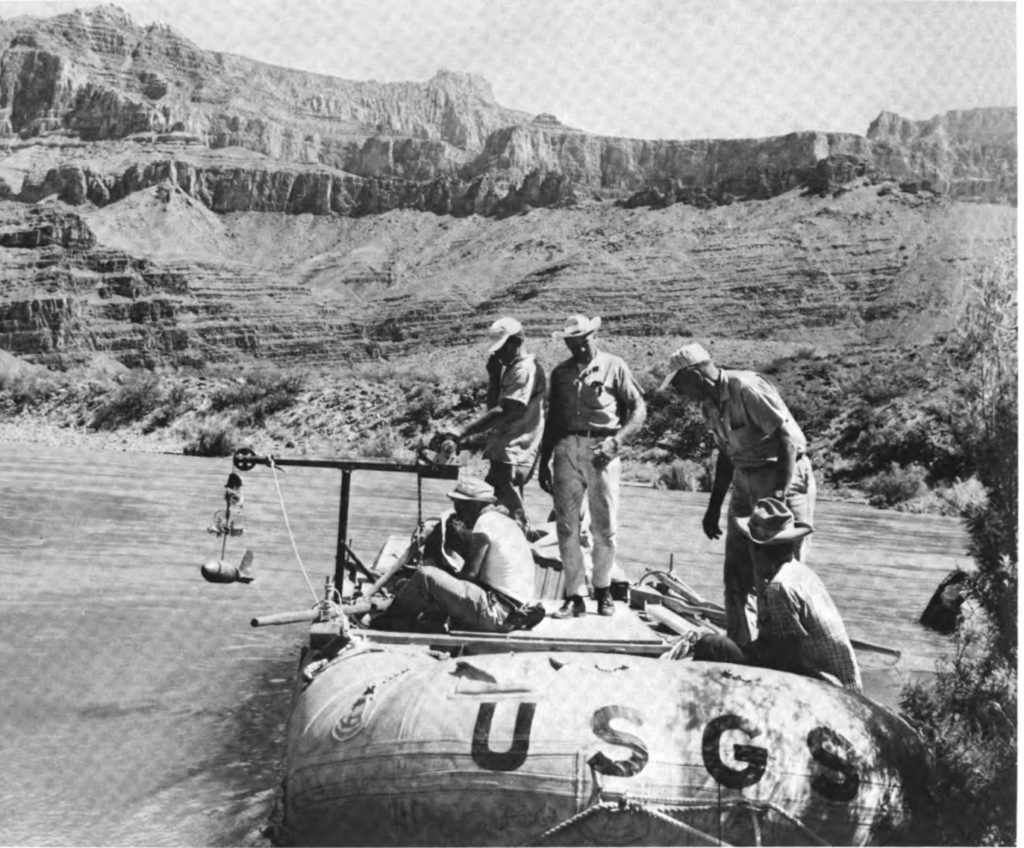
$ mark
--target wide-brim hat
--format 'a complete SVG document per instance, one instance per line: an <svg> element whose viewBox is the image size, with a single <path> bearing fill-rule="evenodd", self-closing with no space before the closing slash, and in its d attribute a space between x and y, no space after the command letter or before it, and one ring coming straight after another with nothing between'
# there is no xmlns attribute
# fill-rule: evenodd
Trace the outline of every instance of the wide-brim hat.
<svg viewBox="0 0 1024 848"><path fill-rule="evenodd" d="M796 521L792 511L780 500L773 498L764 498L759 500L750 516L736 519L737 526L747 539L758 545L780 544L795 541L813 532L813 526L807 523Z"/></svg>
<svg viewBox="0 0 1024 848"><path fill-rule="evenodd" d="M582 338L594 332L600 328L602 320L600 316L589 318L581 314L576 314L568 317L565 322L564 327L562 331L556 331L552 333L552 338L556 340L570 338Z"/></svg>
<svg viewBox="0 0 1024 848"><path fill-rule="evenodd" d="M488 348L488 353L494 353L498 350L513 336L518 335L523 333L523 328L521 324L517 319L510 317L504 317L495 321L489 329L489 335L491 342Z"/></svg>
<svg viewBox="0 0 1024 848"><path fill-rule="evenodd" d="M448 497L455 501L468 501L486 504L495 503L497 499L492 486L479 478L468 477L459 481L455 489L448 493Z"/></svg>
<svg viewBox="0 0 1024 848"><path fill-rule="evenodd" d="M684 370L695 367L711 360L710 354L700 343L689 343L676 350L670 357L669 372L658 389L662 391L669 387L676 374Z"/></svg>

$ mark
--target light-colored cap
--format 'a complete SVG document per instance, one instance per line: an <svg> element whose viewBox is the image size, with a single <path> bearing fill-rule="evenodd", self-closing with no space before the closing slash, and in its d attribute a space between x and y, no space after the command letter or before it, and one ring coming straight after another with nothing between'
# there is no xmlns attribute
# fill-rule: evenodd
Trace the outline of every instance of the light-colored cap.
<svg viewBox="0 0 1024 848"><path fill-rule="evenodd" d="M552 339L578 338L586 336L594 332L600 328L601 324L601 319L598 315L593 318L588 318L584 315L580 314L576 314L568 317L565 322L563 331L556 331L552 333Z"/></svg>
<svg viewBox="0 0 1024 848"><path fill-rule="evenodd" d="M795 517L786 504L776 498L764 498L758 501L751 516L736 519L737 525L745 537L756 544L763 545L779 544L795 541L813 532L813 527L809 524L795 521Z"/></svg>
<svg viewBox="0 0 1024 848"><path fill-rule="evenodd" d="M676 350L670 357L669 372L659 388L660 391L668 388L676 374L680 371L711 361L711 357L704 347L698 343L690 343Z"/></svg>
<svg viewBox="0 0 1024 848"><path fill-rule="evenodd" d="M485 503L495 503L496 499L493 487L481 479L474 477L467 477L459 481L454 491L448 493L448 497L454 500L461 500Z"/></svg>
<svg viewBox="0 0 1024 848"><path fill-rule="evenodd" d="M500 349L510 337L523 333L523 328L520 322L514 318L510 317L502 317L494 322L489 329L489 336L492 342L488 349L488 353L493 353Z"/></svg>

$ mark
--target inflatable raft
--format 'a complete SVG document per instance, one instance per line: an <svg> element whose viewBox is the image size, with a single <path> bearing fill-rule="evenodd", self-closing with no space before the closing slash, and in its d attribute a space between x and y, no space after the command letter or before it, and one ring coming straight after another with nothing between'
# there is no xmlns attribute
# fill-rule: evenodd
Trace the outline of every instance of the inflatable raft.
<svg viewBox="0 0 1024 848"><path fill-rule="evenodd" d="M368 461L275 460L247 455L236 468L271 463L341 468L343 474L338 569L319 609L252 620L254 625L313 620L288 725L281 840L300 845L857 845L882 842L908 816L915 789L927 781L929 766L920 737L897 714L866 697L823 681L755 667L693 661L686 656L687 626L714 628L710 606L697 597L675 604L690 624L665 607L647 606L659 593L650 586L631 586L633 607L619 604L613 618L592 615L560 621L545 618L535 629L508 634L383 632L364 627L374 596L403 565L406 554L386 546L372 568L365 567L346 546L348 475L355 468L414 471L422 476L454 477L457 469L428 470ZM560 584L539 560L537 584L560 596Z"/></svg>

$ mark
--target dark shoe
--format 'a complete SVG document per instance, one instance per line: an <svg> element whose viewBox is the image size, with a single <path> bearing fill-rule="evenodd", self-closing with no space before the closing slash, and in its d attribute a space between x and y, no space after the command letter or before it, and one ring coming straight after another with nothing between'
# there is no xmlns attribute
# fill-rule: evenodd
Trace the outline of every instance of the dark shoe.
<svg viewBox="0 0 1024 848"><path fill-rule="evenodd" d="M586 607L583 598L579 596L573 596L567 599L562 607L551 615L551 619L565 619L586 616Z"/></svg>
<svg viewBox="0 0 1024 848"><path fill-rule="evenodd" d="M610 587L596 589L595 592L599 615L606 616L613 616L615 613L615 604L610 591Z"/></svg>
<svg viewBox="0 0 1024 848"><path fill-rule="evenodd" d="M530 630L538 624L545 617L546 612L542 604L536 603L529 605L525 605L511 613L506 619L504 623L504 628L506 632L518 630Z"/></svg>

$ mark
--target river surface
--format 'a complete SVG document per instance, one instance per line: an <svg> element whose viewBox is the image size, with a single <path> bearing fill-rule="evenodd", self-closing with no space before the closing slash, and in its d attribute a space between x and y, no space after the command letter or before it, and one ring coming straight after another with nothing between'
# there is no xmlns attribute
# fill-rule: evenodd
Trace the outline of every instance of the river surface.
<svg viewBox="0 0 1024 848"><path fill-rule="evenodd" d="M253 584L213 585L201 580L198 566L221 555L221 541L205 531L222 504L230 461L173 456L100 452L0 443L0 784L0 845L268 845L262 830L269 820L281 772L284 731L304 625L251 629L253 615L307 608L333 568L340 478L337 471L292 469L276 477L308 583L291 546L273 473L263 466L245 475L245 535L228 540L225 558L237 562L246 546L254 548L257 579ZM956 566L969 567L963 531L956 520L882 512L856 505L819 503L811 562L829 587L853 637L899 647L905 654L895 669L865 661L868 693L892 704L898 680L930 672L949 647L946 640L918 626L917 619L941 578ZM629 577L670 566L695 589L720 602L723 541L708 541L699 530L707 496L628 487L623 492L619 557ZM349 529L357 555L370 562L387 533L412 531L417 517L416 479L406 475L356 472ZM445 481L423 481L423 515L429 518L447 505ZM528 494L534 519L544 520L549 501L536 488Z"/></svg>

